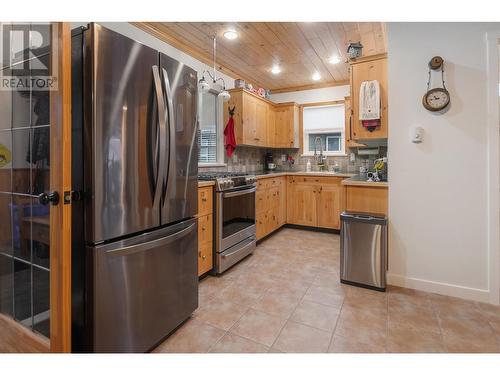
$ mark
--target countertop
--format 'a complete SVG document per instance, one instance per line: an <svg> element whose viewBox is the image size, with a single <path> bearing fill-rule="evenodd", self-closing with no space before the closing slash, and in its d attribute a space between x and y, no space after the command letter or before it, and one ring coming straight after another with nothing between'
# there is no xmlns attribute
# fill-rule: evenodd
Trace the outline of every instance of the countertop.
<svg viewBox="0 0 500 375"><path fill-rule="evenodd" d="M368 186L386 188L389 186L388 182L370 182L366 181L366 178L356 174L348 173L319 172L290 171L279 171L275 172L255 172L256 179L262 179L274 177L286 176L290 175L301 176L326 177L338 177L343 178L342 185L347 186ZM212 181L198 181L198 187L214 186L216 182Z"/></svg>
<svg viewBox="0 0 500 375"><path fill-rule="evenodd" d="M215 181L206 181L202 180L204 181L198 181L198 185L199 189L201 187L213 186L215 185Z"/></svg>
<svg viewBox="0 0 500 375"><path fill-rule="evenodd" d="M278 171L276 172L256 172L254 173L257 179L284 176L292 175L301 176L326 177L337 177L346 178L355 176L355 174L349 173L342 173L324 172L320 172L290 171Z"/></svg>
<svg viewBox="0 0 500 375"><path fill-rule="evenodd" d="M377 187L386 188L389 186L387 181L382 181L378 182L374 181L367 181L365 176L355 175L342 181L342 185L347 186L366 186Z"/></svg>

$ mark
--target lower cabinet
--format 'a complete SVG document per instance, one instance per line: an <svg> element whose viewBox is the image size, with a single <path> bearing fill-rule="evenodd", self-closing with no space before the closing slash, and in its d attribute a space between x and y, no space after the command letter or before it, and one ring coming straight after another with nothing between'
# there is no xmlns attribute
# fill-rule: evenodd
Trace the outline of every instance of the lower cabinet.
<svg viewBox="0 0 500 375"><path fill-rule="evenodd" d="M388 215L388 187L368 186L345 186L346 204L346 211L363 212L377 215Z"/></svg>
<svg viewBox="0 0 500 375"><path fill-rule="evenodd" d="M212 187L202 187L198 189L198 206L199 210L198 217L198 277L209 271L213 268L213 194Z"/></svg>
<svg viewBox="0 0 500 375"><path fill-rule="evenodd" d="M257 183L256 202L256 233L257 239L261 239L280 227L285 224L286 220L286 184L285 186L286 177L277 177L273 178L260 179Z"/></svg>
<svg viewBox="0 0 500 375"><path fill-rule="evenodd" d="M342 178L332 177L317 177L287 176L287 223L292 224L323 228L340 229L340 214L342 209L343 195L343 187L341 184Z"/></svg>

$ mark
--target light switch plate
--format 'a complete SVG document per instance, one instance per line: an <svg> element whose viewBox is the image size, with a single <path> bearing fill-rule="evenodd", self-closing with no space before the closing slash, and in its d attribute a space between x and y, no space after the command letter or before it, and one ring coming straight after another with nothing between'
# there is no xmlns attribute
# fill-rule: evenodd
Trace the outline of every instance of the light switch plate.
<svg viewBox="0 0 500 375"><path fill-rule="evenodd" d="M414 143L419 143L423 142L423 136L424 131L422 127L418 126L417 126L413 128L411 132L411 141Z"/></svg>

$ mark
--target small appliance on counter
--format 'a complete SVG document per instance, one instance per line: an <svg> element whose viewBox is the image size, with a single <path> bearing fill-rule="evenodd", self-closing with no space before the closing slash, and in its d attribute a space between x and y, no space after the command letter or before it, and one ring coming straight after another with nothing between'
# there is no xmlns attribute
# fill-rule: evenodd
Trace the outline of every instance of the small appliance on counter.
<svg viewBox="0 0 500 375"><path fill-rule="evenodd" d="M272 153L268 152L265 157L265 170L268 171L273 171L276 169L276 165L274 162Z"/></svg>

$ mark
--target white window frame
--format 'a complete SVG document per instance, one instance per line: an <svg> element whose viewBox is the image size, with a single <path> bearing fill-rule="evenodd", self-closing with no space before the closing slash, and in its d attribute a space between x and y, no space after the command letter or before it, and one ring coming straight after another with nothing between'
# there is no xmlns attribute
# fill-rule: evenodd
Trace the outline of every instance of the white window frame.
<svg viewBox="0 0 500 375"><path fill-rule="evenodd" d="M310 150L309 147L309 134L320 134L339 133L341 134L340 145L340 151L326 151L326 142L323 146L325 150L323 150L323 154L327 156L346 156L345 143L345 115L343 121L343 127L333 127L329 129L306 129L303 122L303 113L306 108L330 107L337 106L343 106L345 111L345 106L344 101L340 101L330 104L317 104L319 105L312 104L304 105L301 112L303 128L303 132L302 136L303 142L303 149L302 156L314 156L314 149ZM319 150L316 152L319 153Z"/></svg>
<svg viewBox="0 0 500 375"><path fill-rule="evenodd" d="M217 141L216 158L216 162L199 162L198 165L200 167L222 167L227 165L224 161L224 140L223 107L223 102L221 98L217 97L220 92L214 89L210 89L209 93L216 96L216 137ZM202 112L203 98L203 94L200 90L198 97L199 96L198 106L199 108L198 112L201 116ZM202 127L201 126L201 117L198 121L198 126Z"/></svg>

